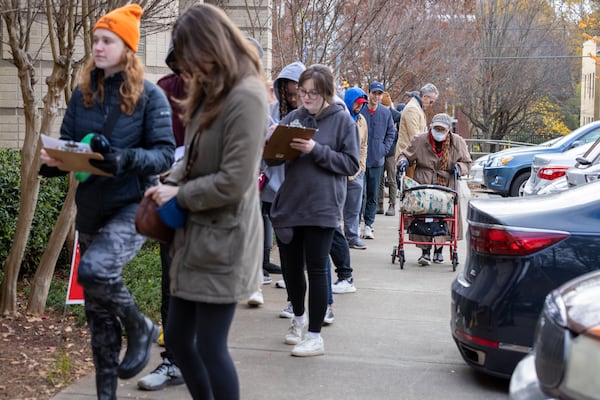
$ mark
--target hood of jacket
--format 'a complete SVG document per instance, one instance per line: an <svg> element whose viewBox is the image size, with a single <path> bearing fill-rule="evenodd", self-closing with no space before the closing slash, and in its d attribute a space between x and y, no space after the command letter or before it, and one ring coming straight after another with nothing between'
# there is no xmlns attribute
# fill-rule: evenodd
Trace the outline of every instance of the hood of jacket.
<svg viewBox="0 0 600 400"><path fill-rule="evenodd" d="M302 73L306 68L304 64L298 61L293 63L292 63L285 66L280 73L273 83L273 88L274 94L278 102L280 102L280 92L279 87L284 80L290 80L298 83L299 78Z"/></svg>
<svg viewBox="0 0 600 400"><path fill-rule="evenodd" d="M347 109L355 122L358 118L358 113L354 114L352 106L357 99L362 97L366 100L368 100L367 94L360 88L356 87L352 87L347 89L344 96L344 101Z"/></svg>

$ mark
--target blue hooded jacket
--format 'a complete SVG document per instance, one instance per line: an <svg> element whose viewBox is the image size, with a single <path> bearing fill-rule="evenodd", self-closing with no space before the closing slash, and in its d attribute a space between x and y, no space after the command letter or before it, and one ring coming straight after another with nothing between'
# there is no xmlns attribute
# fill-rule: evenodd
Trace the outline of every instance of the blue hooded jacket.
<svg viewBox="0 0 600 400"><path fill-rule="evenodd" d="M346 90L344 97L344 101L349 112L356 123L359 113L355 114L352 107L354 103L357 99L361 97L368 101L367 93L366 95L365 91L357 87L353 87Z"/></svg>

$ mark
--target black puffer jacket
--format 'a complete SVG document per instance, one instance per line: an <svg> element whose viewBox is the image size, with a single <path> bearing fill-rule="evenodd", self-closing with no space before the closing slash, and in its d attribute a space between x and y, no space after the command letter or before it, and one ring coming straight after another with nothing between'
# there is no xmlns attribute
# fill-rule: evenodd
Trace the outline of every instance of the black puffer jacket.
<svg viewBox="0 0 600 400"><path fill-rule="evenodd" d="M79 184L76 195L77 214L76 225L81 232L94 233L120 208L140 201L144 192L152 183L154 176L168 169L173 161L175 148L171 122L171 111L168 101L160 88L152 83L144 81L144 92L131 116L121 113L113 129L108 138L113 148L125 149L129 161L123 171L113 177L98 176L94 175L84 182ZM102 133L105 121L112 107L119 107L121 99L119 88L122 81L122 74L117 74L105 79L105 97L104 104L95 104L89 108L84 108L82 91L76 88L68 105L61 127L61 139L79 141L88 133Z"/></svg>

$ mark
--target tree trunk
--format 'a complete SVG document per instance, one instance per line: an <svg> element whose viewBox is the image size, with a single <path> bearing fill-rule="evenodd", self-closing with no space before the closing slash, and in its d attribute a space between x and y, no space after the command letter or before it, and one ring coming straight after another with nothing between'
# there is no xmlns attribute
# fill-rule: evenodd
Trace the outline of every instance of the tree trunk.
<svg viewBox="0 0 600 400"><path fill-rule="evenodd" d="M38 175L39 151L39 133L36 128L36 110L34 85L35 87L35 70L28 55L18 47L18 42L13 35L9 40L14 62L18 66L21 91L23 99L23 107L25 123L25 136L23 148L21 155L21 167L20 204L15 238L4 267L5 275L0 294L0 315L8 315L16 313L17 297L17 283L22 260L24 255L38 198L40 180Z"/></svg>
<svg viewBox="0 0 600 400"><path fill-rule="evenodd" d="M26 180L24 175L22 182L21 189L21 197L15 237L4 266L4 277L0 293L0 314L5 316L14 314L16 312L17 300L17 284L19 272L30 230L37 201L39 189L39 178L36 186L30 184L28 188L25 183ZM23 189L27 187L27 191Z"/></svg>
<svg viewBox="0 0 600 400"><path fill-rule="evenodd" d="M27 314L39 315L43 313L45 309L47 297L54 272L57 260L68 233L73 224L76 211L74 204L77 183L71 173L68 193L54 228L50 237L45 251L36 270L33 280L30 295L28 301Z"/></svg>

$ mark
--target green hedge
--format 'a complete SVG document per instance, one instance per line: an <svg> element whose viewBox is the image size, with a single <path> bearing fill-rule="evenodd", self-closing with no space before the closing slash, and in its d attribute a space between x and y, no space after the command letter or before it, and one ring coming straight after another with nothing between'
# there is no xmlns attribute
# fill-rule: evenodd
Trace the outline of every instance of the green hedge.
<svg viewBox="0 0 600 400"><path fill-rule="evenodd" d="M21 267L21 275L30 275L34 273L46 248L47 242L59 213L68 188L68 182L66 177L48 179L42 178L40 187L38 203L34 216L30 235ZM16 228L20 197L20 150L8 149L0 149L0 164L3 170L0 176L0 201L2 205L0 209L0 260L3 266L13 242ZM69 268L69 261L67 253L64 248L57 264L57 269Z"/></svg>
<svg viewBox="0 0 600 400"><path fill-rule="evenodd" d="M32 276L35 272L61 209L68 187L67 177L42 178L38 201L30 235L23 260L20 278ZM160 321L161 283L161 268L158 243L148 240L136 257L124 268L123 275L126 284L136 300L141 310L156 322ZM0 164L3 168L3 172L0 176L0 239L0 261L3 265L12 244L16 227L19 205L20 181L20 150L0 149ZM47 306L59 309L64 307L71 261L65 248L63 248L57 264L47 301ZM80 322L86 321L82 306L72 306L69 310L80 317ZM28 295L30 289L24 281L21 289ZM3 268L0 272L0 282L2 281Z"/></svg>

